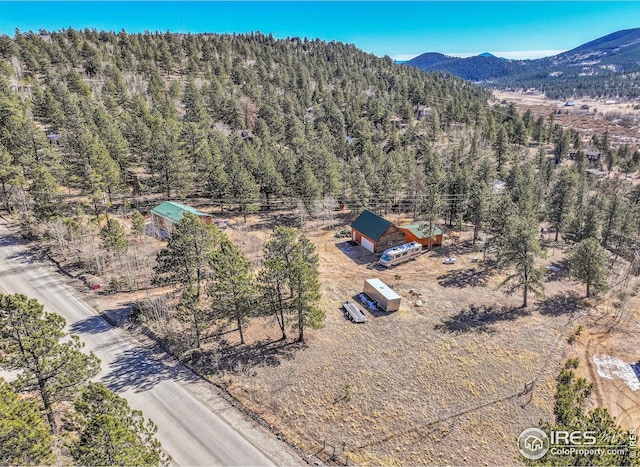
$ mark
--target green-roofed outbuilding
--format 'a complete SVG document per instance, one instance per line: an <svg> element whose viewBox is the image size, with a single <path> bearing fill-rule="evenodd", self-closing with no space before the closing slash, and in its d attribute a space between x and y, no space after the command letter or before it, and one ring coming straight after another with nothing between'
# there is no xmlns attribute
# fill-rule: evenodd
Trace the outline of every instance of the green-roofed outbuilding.
<svg viewBox="0 0 640 467"><path fill-rule="evenodd" d="M405 243L405 234L401 231L393 223L370 211L365 210L351 223L352 235L352 240L358 243L368 250L374 253L380 253L386 249Z"/></svg>
<svg viewBox="0 0 640 467"><path fill-rule="evenodd" d="M435 225L431 230L426 222L418 222L416 223L397 227L405 234L406 242L417 242L423 245L423 247L433 247L442 245L443 237L443 231ZM432 239L430 244L429 238Z"/></svg>
<svg viewBox="0 0 640 467"><path fill-rule="evenodd" d="M169 201L165 201L150 211L151 220L155 226L167 233L171 232L174 225L178 223L186 212L194 214L207 224L211 224L213 220L212 216L195 208L180 203Z"/></svg>

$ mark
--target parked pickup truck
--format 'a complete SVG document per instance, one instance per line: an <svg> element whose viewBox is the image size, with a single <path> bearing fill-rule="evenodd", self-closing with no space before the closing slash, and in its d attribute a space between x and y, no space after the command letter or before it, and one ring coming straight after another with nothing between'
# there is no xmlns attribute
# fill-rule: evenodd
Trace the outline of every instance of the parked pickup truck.
<svg viewBox="0 0 640 467"><path fill-rule="evenodd" d="M353 303L349 301L343 302L343 308L345 312L348 319L356 323L362 323L366 322L366 317L364 313Z"/></svg>

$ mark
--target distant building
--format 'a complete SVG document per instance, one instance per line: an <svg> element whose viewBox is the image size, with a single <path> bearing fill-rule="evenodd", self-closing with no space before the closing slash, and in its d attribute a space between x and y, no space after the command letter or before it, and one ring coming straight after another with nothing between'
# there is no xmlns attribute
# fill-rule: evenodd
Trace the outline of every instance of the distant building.
<svg viewBox="0 0 640 467"><path fill-rule="evenodd" d="M398 129L404 129L408 127L408 125L402 118L398 117L394 117L390 119L390 122Z"/></svg>
<svg viewBox="0 0 640 467"><path fill-rule="evenodd" d="M60 146L61 142L60 143L61 135L53 133L46 135L49 144L54 144L58 146Z"/></svg>
<svg viewBox="0 0 640 467"><path fill-rule="evenodd" d="M165 201L150 211L150 217L153 225L162 231L168 234L172 231L174 226L182 219L183 215L187 212L194 214L200 218L205 224L211 224L213 220L212 216L197 209L177 202Z"/></svg>
<svg viewBox="0 0 640 467"><path fill-rule="evenodd" d="M415 118L419 120L420 120L429 116L431 112L430 108L424 105L416 105L415 107L414 105L414 110Z"/></svg>
<svg viewBox="0 0 640 467"><path fill-rule="evenodd" d="M603 178L607 176L606 172L593 168L585 170L587 173L597 178Z"/></svg>
<svg viewBox="0 0 640 467"><path fill-rule="evenodd" d="M494 194L498 194L502 193L506 190L507 186L506 182L503 181L498 179L495 179L492 185L492 190Z"/></svg>
<svg viewBox="0 0 640 467"><path fill-rule="evenodd" d="M593 163L599 161L602 155L602 153L597 151L585 151L585 155L586 155L590 163Z"/></svg>
<svg viewBox="0 0 640 467"><path fill-rule="evenodd" d="M252 140L254 137L254 135L252 131L250 130L241 130L240 133L241 138L246 141L248 140Z"/></svg>

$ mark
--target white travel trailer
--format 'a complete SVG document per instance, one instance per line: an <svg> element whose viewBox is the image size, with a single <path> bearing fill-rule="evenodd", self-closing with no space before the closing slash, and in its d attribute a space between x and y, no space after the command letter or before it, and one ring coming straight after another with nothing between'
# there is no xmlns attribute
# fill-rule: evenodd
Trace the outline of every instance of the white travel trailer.
<svg viewBox="0 0 640 467"><path fill-rule="evenodd" d="M421 255L423 247L419 242L411 242L385 250L379 260L379 264L386 267L390 267L415 258Z"/></svg>

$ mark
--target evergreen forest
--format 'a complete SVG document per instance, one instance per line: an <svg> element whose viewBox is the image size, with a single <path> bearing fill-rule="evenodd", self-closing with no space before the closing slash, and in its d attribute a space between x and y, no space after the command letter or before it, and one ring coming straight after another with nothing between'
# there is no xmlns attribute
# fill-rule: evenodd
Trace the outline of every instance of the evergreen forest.
<svg viewBox="0 0 640 467"><path fill-rule="evenodd" d="M138 284L121 279L125 275L146 274L144 287L174 286L174 295L166 303L136 303L132 312L139 325L152 318L167 329L158 334L180 359L197 363L211 339L219 337L218 317L238 332L237 353L253 340L248 324L255 316L272 316L282 342L293 336L303 349L306 329L319 329L324 319L320 267L323 251L292 226L298 218L325 210L347 222L364 208L386 215L391 212L454 232L469 232L469 249L482 244L484 274L499 272L500 291L518 296L517 316L530 305L530 297L542 298L553 271L541 263L548 249L567 250L566 276L583 286L587 299L610 290L621 305L611 314L618 325L628 318L629 297L637 295L636 277L640 267L640 185L633 183L640 167L640 150L631 144L614 144L608 132L586 136L559 124L554 116L520 112L514 104L496 101L489 90L440 72L427 72L362 52L353 45L300 38L279 39L260 33L230 35L114 32L70 29L61 31L15 32L14 37L0 36L0 208L15 215L25 235L39 235L57 243L62 256L81 256L78 238L86 237L87 259L81 266L104 279L109 262L117 272L108 287L114 292L139 290ZM145 211L165 200L197 201L200 208L234 215L240 230L250 214L264 214L271 238L254 255L193 215L185 215L155 258L144 249ZM89 426L91 400L96 394L113 404L115 412L127 412L120 402L97 386L86 385L76 424ZM71 454L83 464L99 463L90 451L76 443ZM149 460L123 460L139 465L164 463L153 444ZM40 454L20 462L33 463L50 457L48 437ZM351 381L332 405L351 401ZM183 326L179 339L172 341L174 318ZM131 233L126 232L118 217L131 217ZM481 319L473 307L468 322L471 328ZM440 331L451 323L445 319L433 329ZM16 398L2 387L7 402ZM23 409L32 417L35 410L31 405ZM81 439L93 440L98 429ZM57 421L49 419L54 435Z"/></svg>

